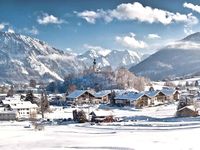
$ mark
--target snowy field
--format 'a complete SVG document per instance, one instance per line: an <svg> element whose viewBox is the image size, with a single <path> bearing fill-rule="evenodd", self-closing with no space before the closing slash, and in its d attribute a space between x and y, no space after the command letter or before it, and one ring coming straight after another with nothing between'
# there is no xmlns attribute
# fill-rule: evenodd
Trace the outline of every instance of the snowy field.
<svg viewBox="0 0 200 150"><path fill-rule="evenodd" d="M0 122L0 150L40 150L73 149L100 149L107 150L107 149L132 150L200 150L200 144L199 140L200 136L200 117L192 118L174 118L174 114L176 109L176 105L172 104L165 106L161 106L136 110L129 108L123 108L123 109L100 107L102 109L92 108L96 113L102 114L106 114L110 113L116 117L121 117L125 120L122 122L110 123L106 123L95 125L90 125L89 123L79 124L57 125L45 126L44 131L36 131L32 128L23 128L29 122ZM65 116L70 117L72 108L62 109L58 109L52 114L46 114L50 118L56 116L64 117Z"/></svg>

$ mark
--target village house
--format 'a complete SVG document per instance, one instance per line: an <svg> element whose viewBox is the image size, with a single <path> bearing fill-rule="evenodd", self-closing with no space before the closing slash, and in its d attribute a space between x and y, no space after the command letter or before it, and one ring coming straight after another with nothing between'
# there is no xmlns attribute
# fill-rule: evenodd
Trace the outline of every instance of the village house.
<svg viewBox="0 0 200 150"><path fill-rule="evenodd" d="M137 108L141 108L145 106L148 106L150 103L150 97L143 93L139 93L129 92L127 93L125 93L121 95L119 95L115 97L115 101L116 105L125 106L132 106Z"/></svg>
<svg viewBox="0 0 200 150"><path fill-rule="evenodd" d="M84 104L97 103L98 103L98 100L96 100L95 96L90 92L87 90L75 90L66 97L68 103L76 105Z"/></svg>
<svg viewBox="0 0 200 150"><path fill-rule="evenodd" d="M21 101L21 100L14 97L12 98L7 98L4 100L2 100L2 103L5 109L5 113L7 111L13 111L17 113L17 117L18 119L22 118L26 118L27 119L32 118L36 116L38 110L38 106L35 104L33 104L29 101Z"/></svg>
<svg viewBox="0 0 200 150"><path fill-rule="evenodd" d="M190 105L192 106L186 106L182 108L181 107L178 111L177 109L176 116L177 117L195 117L199 115L197 110L196 110L194 106Z"/></svg>
<svg viewBox="0 0 200 150"><path fill-rule="evenodd" d="M67 105L66 100L66 95L64 94L49 94L48 96L48 100L50 105L59 106L66 106Z"/></svg>
<svg viewBox="0 0 200 150"><path fill-rule="evenodd" d="M111 91L109 90L104 90L106 91L101 91L94 94L95 98L100 102L98 103L110 103Z"/></svg>
<svg viewBox="0 0 200 150"><path fill-rule="evenodd" d="M38 106L35 104L30 103L32 102L27 101L25 102L24 100L24 102L16 104L17 105L10 105L11 110L16 111L18 115L17 114L17 118L24 118L28 119L31 118L35 118L38 110Z"/></svg>
<svg viewBox="0 0 200 150"><path fill-rule="evenodd" d="M199 88L197 87L187 87L187 92L193 95L194 95L198 94Z"/></svg>
<svg viewBox="0 0 200 150"><path fill-rule="evenodd" d="M180 99L180 94L177 90L171 89L162 89L161 91L165 96L165 100L168 101L174 101L175 100L176 101Z"/></svg>
<svg viewBox="0 0 200 150"><path fill-rule="evenodd" d="M149 91L145 92L145 94L151 98L150 103L151 105L155 105L160 104L167 102L171 102L176 101L180 99L180 94L177 90L171 89L161 89L163 90Z"/></svg>
<svg viewBox="0 0 200 150"><path fill-rule="evenodd" d="M157 91L152 90L150 91L146 91L145 93L149 98L150 96L150 105L156 105L157 103L157 97L160 98L161 98L159 95L160 91L156 90Z"/></svg>

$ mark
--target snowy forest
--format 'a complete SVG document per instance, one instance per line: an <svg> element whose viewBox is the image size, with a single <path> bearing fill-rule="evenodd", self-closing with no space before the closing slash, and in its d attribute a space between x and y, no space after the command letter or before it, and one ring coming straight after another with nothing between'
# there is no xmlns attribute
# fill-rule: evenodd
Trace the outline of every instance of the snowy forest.
<svg viewBox="0 0 200 150"><path fill-rule="evenodd" d="M89 89L93 89L96 91L98 91L110 89L135 89L139 91L140 91L144 90L144 86L149 83L150 80L146 78L137 76L132 73L127 69L122 67L122 68L117 69L114 71L109 67L105 69L104 70L95 72L91 69L85 70L84 72L77 74L70 74L66 76L64 82L58 81L51 82L47 87L47 91L54 92L61 92L59 93L67 92L69 93L77 89L83 89L81 90Z"/></svg>

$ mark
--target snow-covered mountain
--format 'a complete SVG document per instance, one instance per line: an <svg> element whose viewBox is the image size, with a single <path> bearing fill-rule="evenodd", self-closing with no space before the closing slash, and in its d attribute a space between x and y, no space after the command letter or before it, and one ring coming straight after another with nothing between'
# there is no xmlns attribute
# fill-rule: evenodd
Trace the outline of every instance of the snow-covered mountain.
<svg viewBox="0 0 200 150"><path fill-rule="evenodd" d="M148 77L154 80L159 80L168 78L172 78L192 75L200 73L200 32L199 32L192 34L183 39L182 40L171 43L165 47L155 53L146 59L135 66L131 67L130 70L136 74Z"/></svg>
<svg viewBox="0 0 200 150"><path fill-rule="evenodd" d="M63 80L65 76L69 73L74 72L78 72L86 67L85 66L75 56L64 52L50 46L44 42L30 37L18 34L5 32L0 32L0 82L16 82L27 81L33 78L40 80Z"/></svg>
<svg viewBox="0 0 200 150"><path fill-rule="evenodd" d="M110 66L114 69L122 66L129 67L138 63L141 61L142 55L136 52L127 50L123 51L111 50L106 49L98 50L89 50L81 55L74 54L69 52L62 51L50 46L46 43L37 39L22 35L14 33L0 32L0 83L5 82L19 82L28 81L31 79L35 79L41 81L58 80L63 81L63 80L67 74L74 73L82 72L86 68L90 68L93 64L93 59L96 58L97 64L99 68L103 67Z"/></svg>
<svg viewBox="0 0 200 150"><path fill-rule="evenodd" d="M78 58L83 61L83 62L89 66L91 66L94 58L95 60L96 58L97 66L101 68L103 67L110 66L114 69L118 68L119 67L125 67L129 68L131 66L136 64L140 62L142 57L142 54L140 54L134 51L126 50L122 51L114 50L107 50L109 49L103 50L97 50L91 49L80 55L78 55Z"/></svg>

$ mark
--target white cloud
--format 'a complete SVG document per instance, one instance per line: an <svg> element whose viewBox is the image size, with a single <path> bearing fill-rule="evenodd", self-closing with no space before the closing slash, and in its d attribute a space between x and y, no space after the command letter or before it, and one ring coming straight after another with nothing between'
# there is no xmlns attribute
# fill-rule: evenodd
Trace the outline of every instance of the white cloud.
<svg viewBox="0 0 200 150"><path fill-rule="evenodd" d="M5 22L1 22L3 23L0 23L0 31L4 29L9 26L9 23Z"/></svg>
<svg viewBox="0 0 200 150"><path fill-rule="evenodd" d="M97 21L95 20L100 17L99 13L93 12L95 11L89 11L87 10L80 13L77 13L78 16L84 19L88 22L93 24Z"/></svg>
<svg viewBox="0 0 200 150"><path fill-rule="evenodd" d="M0 25L0 31L4 29L5 27L5 26L2 22Z"/></svg>
<svg viewBox="0 0 200 150"><path fill-rule="evenodd" d="M112 17L108 15L110 14L109 13L101 9L96 10L98 11L90 11L86 10L82 12L73 12L76 13L78 17L80 17L84 19L89 23L94 24L96 23L96 20L101 18L105 20L107 22L108 22L112 21Z"/></svg>
<svg viewBox="0 0 200 150"><path fill-rule="evenodd" d="M94 23L97 21L95 20L100 18L103 19L107 22L109 22L113 20L113 19L122 20L137 20L141 22L155 23L156 22L166 25L170 24L174 22L180 22L194 24L198 23L198 19L190 13L191 14L186 14L174 13L160 9L156 8L152 8L148 6L144 6L140 3L138 2L136 2L132 3L125 3L118 5L116 9L110 10L104 10L100 9L96 11L89 11L87 10L76 14L80 17L81 17L87 21L87 22L95 24Z"/></svg>
<svg viewBox="0 0 200 150"><path fill-rule="evenodd" d="M146 48L149 46L143 41L142 41L135 39L135 35L134 33L130 33L130 35L126 36L116 36L115 41L116 39L116 42L125 47L131 49L136 49L141 48L139 49Z"/></svg>
<svg viewBox="0 0 200 150"><path fill-rule="evenodd" d="M30 29L28 28L24 28L23 30L24 32L29 34L38 35L39 33L38 29L34 26Z"/></svg>
<svg viewBox="0 0 200 150"><path fill-rule="evenodd" d="M193 5L195 4L185 2L183 5L183 7L187 8L192 9L192 10L197 12L200 13L200 6L198 5Z"/></svg>
<svg viewBox="0 0 200 150"><path fill-rule="evenodd" d="M160 39L161 37L157 34L148 34L147 38L150 39Z"/></svg>
<svg viewBox="0 0 200 150"><path fill-rule="evenodd" d="M46 13L44 13L42 17L38 17L37 21L38 23L43 25L52 24L60 24L64 23L64 20L58 18L53 15L50 15Z"/></svg>
<svg viewBox="0 0 200 150"><path fill-rule="evenodd" d="M15 32L12 28L8 28L8 31L6 32L11 33L15 33Z"/></svg>

